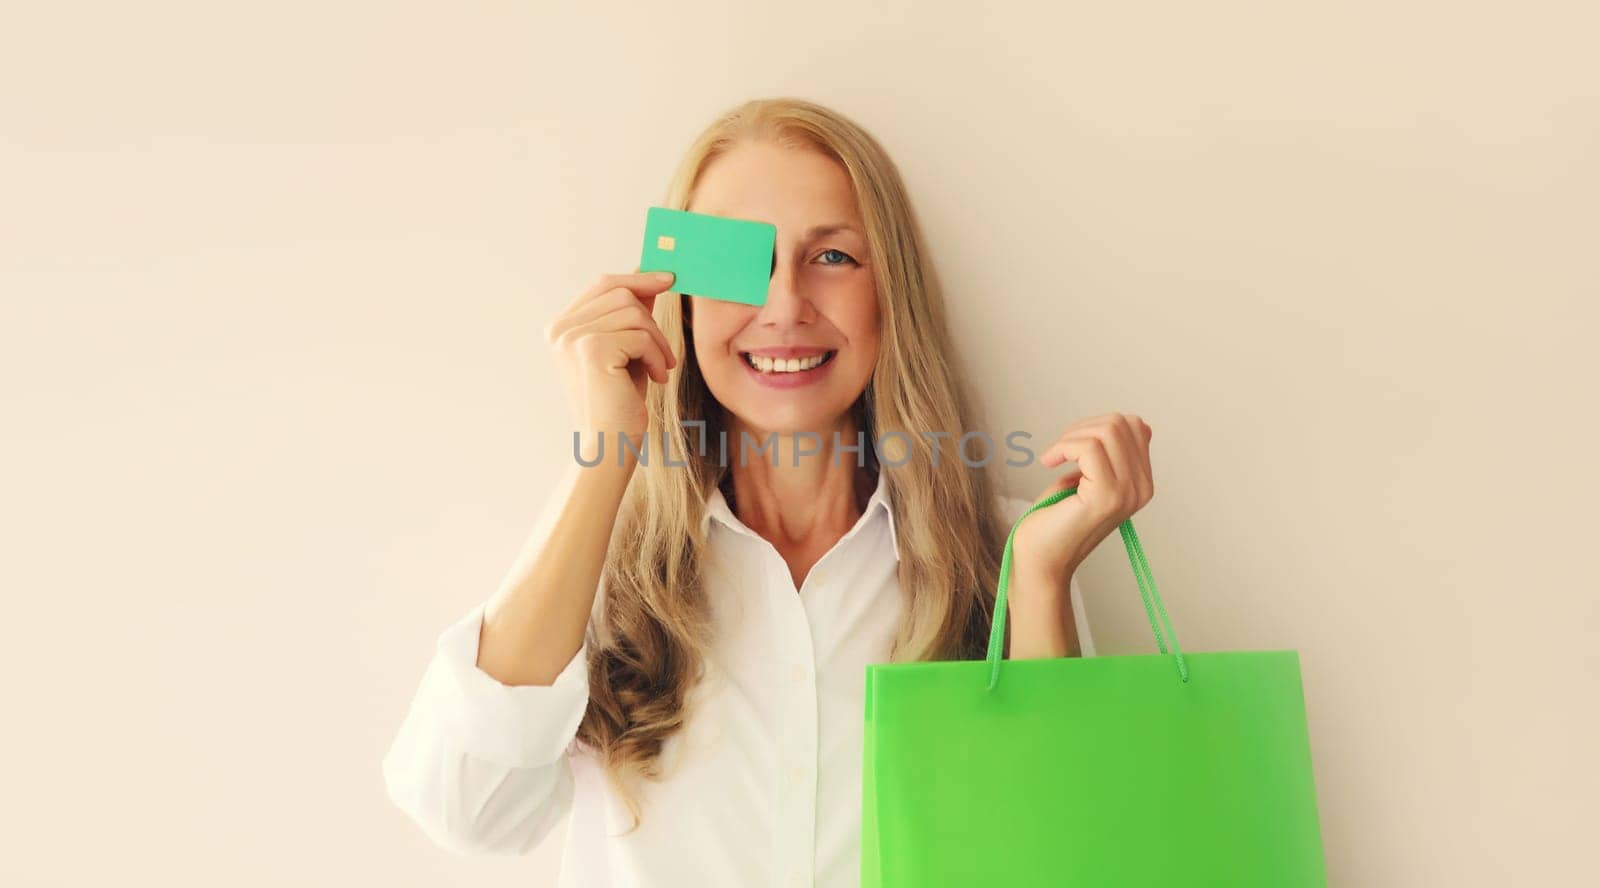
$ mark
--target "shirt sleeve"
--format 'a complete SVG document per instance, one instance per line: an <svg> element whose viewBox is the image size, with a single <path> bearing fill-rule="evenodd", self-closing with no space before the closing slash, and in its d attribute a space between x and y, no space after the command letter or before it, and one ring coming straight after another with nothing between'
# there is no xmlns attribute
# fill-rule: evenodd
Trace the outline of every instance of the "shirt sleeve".
<svg viewBox="0 0 1600 888"><path fill-rule="evenodd" d="M1074 616L1074 620L1080 642L1081 656L1086 657L1093 657L1097 655L1088 619L1084 605L1082 591L1076 573L1071 580L1069 593Z"/></svg>
<svg viewBox="0 0 1600 888"><path fill-rule="evenodd" d="M574 787L569 755L588 702L587 647L581 647L550 686L502 684L476 666L485 604L479 604L440 634L413 699L382 763L389 797L437 844L462 854L523 854L535 847L570 810Z"/></svg>

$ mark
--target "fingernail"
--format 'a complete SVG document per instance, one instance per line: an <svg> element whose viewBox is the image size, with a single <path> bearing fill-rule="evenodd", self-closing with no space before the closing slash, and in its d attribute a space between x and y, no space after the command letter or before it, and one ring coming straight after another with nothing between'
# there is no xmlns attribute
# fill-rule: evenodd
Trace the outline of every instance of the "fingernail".
<svg viewBox="0 0 1600 888"><path fill-rule="evenodd" d="M672 280L674 276L669 272L653 272L653 277L657 280L664 282Z"/></svg>

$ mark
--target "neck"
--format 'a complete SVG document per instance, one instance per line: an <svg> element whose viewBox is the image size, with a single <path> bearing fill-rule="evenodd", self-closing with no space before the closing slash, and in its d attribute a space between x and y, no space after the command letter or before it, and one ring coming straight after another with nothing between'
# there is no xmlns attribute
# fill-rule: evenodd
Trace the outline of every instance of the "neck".
<svg viewBox="0 0 1600 888"><path fill-rule="evenodd" d="M811 434L759 430L730 417L729 426L729 469L723 483L724 497L740 521L781 548L817 539L836 539L853 526L864 510L876 482L875 462L869 450L861 453L841 449L855 446L859 427L853 415L847 414L834 426ZM748 434L751 440L740 458L741 433ZM841 448L834 447L835 431ZM866 463L866 468L858 466L858 459Z"/></svg>

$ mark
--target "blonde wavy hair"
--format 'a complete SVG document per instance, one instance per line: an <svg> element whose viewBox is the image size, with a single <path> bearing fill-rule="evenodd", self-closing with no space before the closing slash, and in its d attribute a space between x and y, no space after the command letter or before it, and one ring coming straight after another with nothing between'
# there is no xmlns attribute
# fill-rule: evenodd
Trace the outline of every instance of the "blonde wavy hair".
<svg viewBox="0 0 1600 888"><path fill-rule="evenodd" d="M960 373L939 285L899 172L880 144L860 126L834 111L803 99L781 97L750 100L722 114L693 142L671 180L663 206L686 210L701 173L714 158L743 142L762 141L800 150L820 151L840 163L849 175L867 235L880 312L880 355L868 386L855 406L866 441L867 471L880 471L870 445L884 435L903 446L890 455L887 480L901 555L897 574L907 613L892 648L892 661L983 659L990 630L1001 549L1009 529L994 510L994 485L988 467L970 466L954 452L942 452L936 465L927 432L949 431L949 441L983 425ZM637 829L642 813L628 780L660 777L657 760L667 739L686 725L688 692L702 676L712 630L703 580L708 538L702 523L709 496L730 470L713 455L726 419L697 366L681 295L669 291L656 299L654 317L681 360L664 385L649 385L647 440L654 458L635 469L616 522L587 636L590 701L577 735L580 743L595 753L631 811ZM683 422L704 421L707 454L699 454L700 433ZM675 463L669 467L657 452L665 433Z"/></svg>

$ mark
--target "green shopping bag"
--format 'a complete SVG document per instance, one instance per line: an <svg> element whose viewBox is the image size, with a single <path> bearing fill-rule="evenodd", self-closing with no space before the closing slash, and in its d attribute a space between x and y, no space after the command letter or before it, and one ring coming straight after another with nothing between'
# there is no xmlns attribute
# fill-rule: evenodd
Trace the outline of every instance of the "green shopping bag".
<svg viewBox="0 0 1600 888"><path fill-rule="evenodd" d="M1130 520L1119 526L1161 654L1001 660L1014 526L1004 549L987 660L872 664L866 670L861 864L863 888L1062 886L1108 888L1216 886L1290 888L1326 885L1298 655L1293 651L1181 653ZM1041 499L1018 519L1075 493L1073 487ZM1159 610L1173 649L1169 655L1154 611Z"/></svg>

